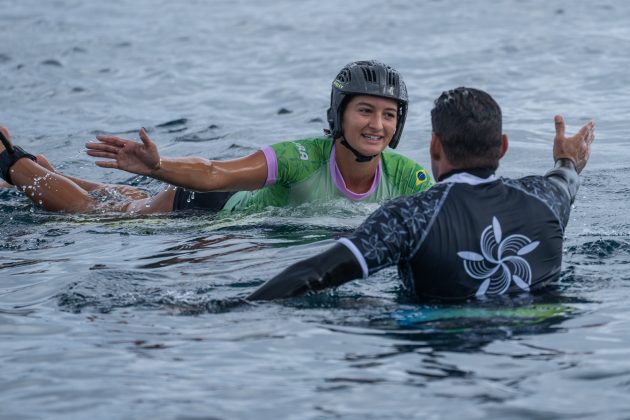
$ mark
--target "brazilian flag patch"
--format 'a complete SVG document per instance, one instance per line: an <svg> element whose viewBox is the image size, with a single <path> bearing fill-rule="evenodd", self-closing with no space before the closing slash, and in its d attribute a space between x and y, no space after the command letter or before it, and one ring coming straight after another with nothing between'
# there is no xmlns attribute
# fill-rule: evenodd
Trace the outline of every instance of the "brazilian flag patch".
<svg viewBox="0 0 630 420"><path fill-rule="evenodd" d="M415 185L418 186L424 182L428 180L428 176L427 172L423 169L421 169L417 171L415 175Z"/></svg>

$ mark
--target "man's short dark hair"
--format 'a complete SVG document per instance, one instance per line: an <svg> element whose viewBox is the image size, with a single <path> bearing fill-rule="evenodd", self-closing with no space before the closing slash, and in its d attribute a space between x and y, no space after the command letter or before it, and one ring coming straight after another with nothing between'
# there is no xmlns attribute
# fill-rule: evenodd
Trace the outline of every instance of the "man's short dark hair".
<svg viewBox="0 0 630 420"><path fill-rule="evenodd" d="M489 168L496 169L499 163L502 132L502 113L500 107L490 95L483 91L471 88L460 87L443 93L434 101L434 107L431 112L432 130L439 138L447 158L453 165L463 169L474 168Z"/></svg>

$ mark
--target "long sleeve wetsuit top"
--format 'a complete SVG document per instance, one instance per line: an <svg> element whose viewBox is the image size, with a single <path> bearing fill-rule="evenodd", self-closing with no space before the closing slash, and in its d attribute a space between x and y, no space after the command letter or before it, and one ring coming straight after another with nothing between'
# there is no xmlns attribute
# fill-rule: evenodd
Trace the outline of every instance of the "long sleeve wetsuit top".
<svg viewBox="0 0 630 420"><path fill-rule="evenodd" d="M544 176L531 176L519 179L497 178L494 174L481 171L464 171L452 174L425 192L391 200L378 209L350 236L339 240L330 250L289 267L249 296L251 300L287 297L342 284L352 279L363 278L386 267L397 265L404 286L419 298L461 299L537 289L558 278L561 270L563 234L579 184L579 178L572 163L562 160Z"/></svg>

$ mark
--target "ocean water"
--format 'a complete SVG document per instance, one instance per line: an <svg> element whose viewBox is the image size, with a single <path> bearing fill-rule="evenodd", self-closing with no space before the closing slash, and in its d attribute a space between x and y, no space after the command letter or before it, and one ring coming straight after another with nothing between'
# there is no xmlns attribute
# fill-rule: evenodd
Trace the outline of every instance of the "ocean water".
<svg viewBox="0 0 630 420"><path fill-rule="evenodd" d="M82 145L104 131L134 138L144 125L166 156L240 157L272 142L319 135L324 126L331 79L344 64L359 59L379 58L400 70L406 79L412 104L399 151L428 166L431 101L444 90L463 85L485 89L500 102L511 147L498 173L507 177L544 173L552 163L553 115L564 114L571 134L591 118L597 123L596 141L567 230L563 275L547 294L454 305L417 304L402 295L394 269L316 296L259 304L245 304L237 300L288 265L327 248L335 238L352 231L375 207L338 204L272 211L223 219L196 214L136 218L105 214L69 216L43 212L13 190L0 190L0 418L7 419L236 419L402 419L557 419L630 419L630 249L628 115L630 104L630 3L620 1L501 0L492 2L430 1L205 1L115 0L100 3L74 0L0 0L0 123L9 127L17 143L33 153L44 153L61 172L98 181L137 184L155 193L165 186L156 181L95 167Z"/></svg>

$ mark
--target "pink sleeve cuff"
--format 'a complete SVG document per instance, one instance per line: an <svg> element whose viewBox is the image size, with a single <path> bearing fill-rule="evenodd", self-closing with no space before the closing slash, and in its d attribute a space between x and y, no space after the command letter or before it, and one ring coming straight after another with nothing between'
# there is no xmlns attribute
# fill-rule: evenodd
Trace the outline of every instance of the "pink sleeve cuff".
<svg viewBox="0 0 630 420"><path fill-rule="evenodd" d="M278 175L278 167L277 158L275 152L271 146L267 146L262 149L262 151L264 154L267 161L267 168L268 168L266 181L264 185L265 187L276 183Z"/></svg>

